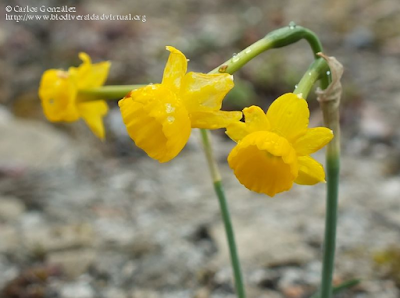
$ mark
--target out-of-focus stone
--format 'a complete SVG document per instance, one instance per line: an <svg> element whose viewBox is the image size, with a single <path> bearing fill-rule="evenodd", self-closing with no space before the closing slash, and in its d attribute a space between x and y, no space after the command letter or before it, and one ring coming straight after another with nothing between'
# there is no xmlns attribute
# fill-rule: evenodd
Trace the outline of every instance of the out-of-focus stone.
<svg viewBox="0 0 400 298"><path fill-rule="evenodd" d="M62 287L60 293L61 291L61 298L91 298L95 297L95 293L93 289L88 282L84 281L77 281L79 282L71 283L67 284Z"/></svg>
<svg viewBox="0 0 400 298"><path fill-rule="evenodd" d="M20 202L17 198L13 197L0 197L0 220L11 221L16 219L25 212L25 205Z"/></svg>
<svg viewBox="0 0 400 298"><path fill-rule="evenodd" d="M70 250L66 251L54 252L50 253L47 259L48 263L52 265L59 265L66 276L72 279L74 279L78 277L82 274L86 272L89 266L94 262L96 255L95 251L92 249L80 249L76 250Z"/></svg>
<svg viewBox="0 0 400 298"><path fill-rule="evenodd" d="M312 251L304 242L301 238L292 232L287 230L279 230L271 227L256 218L248 221L241 220L235 224L235 232L238 249L240 254L240 258L243 264L261 267L268 266L279 266L289 264L303 264L313 259L314 255ZM220 253L219 253L217 262L227 263L229 259L229 255L224 228L220 223L211 229L211 235L216 242Z"/></svg>
<svg viewBox="0 0 400 298"><path fill-rule="evenodd" d="M25 231L24 236L24 243L28 250L33 251L42 251L46 253L48 252L93 246L94 240L94 234L91 226L86 224L75 225L70 225L55 227L44 227L40 229Z"/></svg>
<svg viewBox="0 0 400 298"><path fill-rule="evenodd" d="M74 163L79 155L68 137L47 124L36 121L15 119L10 117L2 116L0 123L0 140L7 140L2 142L0 148L0 164L15 164L27 167L38 168L45 168L57 166L62 166Z"/></svg>
<svg viewBox="0 0 400 298"><path fill-rule="evenodd" d="M19 236L16 228L11 226L5 225L1 225L0 223L0 253L8 253L17 251L21 244L21 240Z"/></svg>

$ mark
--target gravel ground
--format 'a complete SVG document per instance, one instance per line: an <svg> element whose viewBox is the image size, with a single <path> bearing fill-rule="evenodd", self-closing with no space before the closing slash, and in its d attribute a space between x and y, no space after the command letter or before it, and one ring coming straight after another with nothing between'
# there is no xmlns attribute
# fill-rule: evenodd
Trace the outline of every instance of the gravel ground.
<svg viewBox="0 0 400 298"><path fill-rule="evenodd" d="M108 137L104 143L95 140L83 123L53 125L45 121L37 97L37 89L41 74L46 68L76 65L78 51L88 51L95 61L112 60L109 84L153 82L160 80L167 55L163 47L169 43L184 51L191 60L189 69L206 72L270 31L293 21L318 32L328 54L336 56L345 66L342 108L343 151L335 283L361 277L361 284L340 297L373 298L400 298L400 202L400 135L398 131L400 102L399 72L400 58L400 8L396 0L347 2L339 0L324 4L313 1L245 1L227 2L164 1L141 3L123 0L117 4L94 0L76 2L80 13L146 14L146 22L20 22L0 21L0 66L8 71L0 73L0 284L0 297L9 298L173 298L234 297L228 252L223 228L197 131L193 131L190 141L179 157L166 165L152 161L129 140L114 102L106 121ZM295 186L290 192L271 198L252 193L238 183L226 163L226 157L233 145L221 132L213 133L214 148L220 165L233 220L249 298L309 297L319 284L324 216L324 185L309 187ZM305 43L279 51L273 51L248 64L235 78L236 88L227 105L227 109L240 108L250 103L258 103L265 106L280 93L291 91L312 58ZM321 125L321 116L316 104L311 103L311 126ZM0 6L3 12L7 4L15 2L5 1ZM42 1L43 5L51 6L54 1ZM323 151L315 156L323 162Z"/></svg>

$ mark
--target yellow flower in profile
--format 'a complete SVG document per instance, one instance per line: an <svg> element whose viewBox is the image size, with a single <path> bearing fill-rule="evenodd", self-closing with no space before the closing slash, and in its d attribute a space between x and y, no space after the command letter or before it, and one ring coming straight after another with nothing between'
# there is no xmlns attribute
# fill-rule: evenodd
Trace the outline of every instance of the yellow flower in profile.
<svg viewBox="0 0 400 298"><path fill-rule="evenodd" d="M229 137L238 143L228 156L228 162L238 180L246 187L253 191L271 196L290 189L294 183L305 185L313 185L320 182L325 182L325 174L322 165L309 156L330 142L333 137L332 131L325 127L308 128L309 120L309 111L307 102L296 94L288 93L281 96L273 102L266 113L260 108L256 106L252 106L243 110L245 122L236 122L228 126L226 132Z"/></svg>
<svg viewBox="0 0 400 298"><path fill-rule="evenodd" d="M241 118L242 112L232 112L220 111L223 99L234 85L232 76L228 74L205 74L193 72L186 73L187 69L187 60L183 53L168 45L167 49L170 53L164 72L161 84L152 84L132 91L119 102L123 120L127 128L128 133L138 147L142 149L152 158L162 162L166 162L176 157L188 141L192 128L218 129L224 127Z"/></svg>
<svg viewBox="0 0 400 298"><path fill-rule="evenodd" d="M94 134L100 139L104 139L105 133L102 117L108 113L108 107L105 101L101 100L88 102L80 102L78 96L78 91L84 89L99 87L103 85L107 78L110 66L110 62L106 61L94 64L92 64L89 56L85 53L79 53L79 57L84 62L78 67L70 67L67 71L56 69L52 69L45 71L41 79L39 91L39 95L45 115L50 122L72 122L83 118Z"/></svg>

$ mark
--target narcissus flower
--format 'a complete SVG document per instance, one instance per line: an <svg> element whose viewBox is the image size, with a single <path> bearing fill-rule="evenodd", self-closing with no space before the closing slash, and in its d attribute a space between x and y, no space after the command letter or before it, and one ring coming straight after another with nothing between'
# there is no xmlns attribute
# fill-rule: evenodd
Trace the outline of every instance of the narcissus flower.
<svg viewBox="0 0 400 298"><path fill-rule="evenodd" d="M191 128L197 128L216 129L225 127L231 123L240 120L242 113L221 111L222 100L234 85L232 76L228 74L205 74L193 72L186 73L187 69L187 60L183 53L173 47L167 46L167 50L171 52L164 71L162 84L151 84L142 88L131 91L126 97L119 101L122 117L130 136L139 148L143 149L149 156L161 162L166 162L178 155L189 139Z"/></svg>
<svg viewBox="0 0 400 298"><path fill-rule="evenodd" d="M309 109L306 101L295 94L288 93L281 96L273 102L266 114L260 107L252 106L243 110L245 122L236 122L228 126L226 132L229 137L238 143L228 156L228 162L238 179L244 186L253 191L271 196L290 189L294 183L305 185L313 185L320 182L325 182L325 174L322 165L309 156L330 142L333 137L332 131L324 127L308 128L309 120Z"/></svg>
<svg viewBox="0 0 400 298"><path fill-rule="evenodd" d="M50 122L72 122L83 118L94 134L100 139L104 139L105 133L102 117L108 113L108 107L105 101L101 100L88 102L80 102L78 96L78 91L84 89L99 87L103 85L107 78L110 66L110 62L106 61L94 64L92 64L89 56L85 52L78 55L83 62L79 67L70 67L67 71L56 69L52 69L45 71L42 77L39 90L39 94L45 115Z"/></svg>

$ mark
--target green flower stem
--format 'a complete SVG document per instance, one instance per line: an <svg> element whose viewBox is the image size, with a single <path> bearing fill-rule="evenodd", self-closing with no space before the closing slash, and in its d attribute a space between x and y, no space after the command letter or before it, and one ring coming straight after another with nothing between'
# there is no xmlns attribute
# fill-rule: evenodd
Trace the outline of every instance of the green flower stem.
<svg viewBox="0 0 400 298"><path fill-rule="evenodd" d="M213 181L214 189L217 195L219 202L222 217L226 233L234 276L236 290L238 298L244 298L246 297L244 285L238 255L232 223L230 217L229 209L222 184L221 178L217 164L215 160L211 146L210 141L209 131L204 129L200 129L203 146Z"/></svg>
<svg viewBox="0 0 400 298"><path fill-rule="evenodd" d="M327 72L329 71L329 67L325 60L321 58L318 58L311 64L299 83L296 87L294 91L295 94L302 94L302 98L307 98L312 88L317 81L324 77L328 77ZM324 89L328 86L324 86L326 87L322 89Z"/></svg>
<svg viewBox="0 0 400 298"><path fill-rule="evenodd" d="M327 198L325 224L325 231L323 253L323 258L322 277L320 293L320 298L330 298L332 295L332 283L334 267L336 240L337 214L338 204L338 191L339 183L340 161L340 133L339 116L338 103L334 101L321 101L320 103L326 126L333 130L334 136L333 140L327 145L326 158L327 184Z"/></svg>
<svg viewBox="0 0 400 298"><path fill-rule="evenodd" d="M78 96L80 101L84 101L105 100L118 100L122 98L126 95L131 91L145 86L146 85L109 85L107 86L103 86L95 88L85 89L78 91Z"/></svg>
<svg viewBox="0 0 400 298"><path fill-rule="evenodd" d="M340 132L338 104L339 97L335 100L328 100L320 101L321 108L323 112L325 125L333 131L334 137L332 141L327 145L326 158L326 170L327 190L326 207L325 228L323 252L323 256L322 273L320 290L318 298L332 298L332 283L334 266L336 239L337 216L338 200L339 175L340 167ZM302 94L302 98L306 98L315 82L319 79L326 77L329 67L324 59L318 58L312 63L293 93Z"/></svg>

